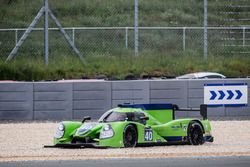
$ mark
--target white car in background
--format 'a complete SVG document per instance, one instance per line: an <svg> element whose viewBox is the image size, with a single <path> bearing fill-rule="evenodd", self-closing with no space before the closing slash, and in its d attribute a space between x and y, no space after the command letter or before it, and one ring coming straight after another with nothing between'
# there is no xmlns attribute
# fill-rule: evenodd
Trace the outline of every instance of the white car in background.
<svg viewBox="0 0 250 167"><path fill-rule="evenodd" d="M194 73L186 74L175 78L178 79L224 79L227 77L223 75L218 73L212 72L196 72L198 73Z"/></svg>

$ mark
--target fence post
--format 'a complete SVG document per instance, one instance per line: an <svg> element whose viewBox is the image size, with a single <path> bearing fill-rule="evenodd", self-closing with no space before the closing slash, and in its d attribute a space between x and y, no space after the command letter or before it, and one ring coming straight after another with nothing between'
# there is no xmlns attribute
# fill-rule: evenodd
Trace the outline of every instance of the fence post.
<svg viewBox="0 0 250 167"><path fill-rule="evenodd" d="M207 14L208 16L207 10L208 4L207 0L204 0L204 59L206 60L208 56L208 41L207 26L208 28L207 17L208 17Z"/></svg>
<svg viewBox="0 0 250 167"><path fill-rule="evenodd" d="M75 44L75 27L73 27L72 30L72 42L74 46Z"/></svg>
<svg viewBox="0 0 250 167"><path fill-rule="evenodd" d="M48 26L49 28L48 17L48 0L44 0L44 14L45 12L44 19L44 46L45 62L46 66L48 65L49 49L49 33Z"/></svg>
<svg viewBox="0 0 250 167"><path fill-rule="evenodd" d="M186 27L183 27L183 51L185 51L186 47Z"/></svg>
<svg viewBox="0 0 250 167"><path fill-rule="evenodd" d="M128 47L128 27L125 27L125 45L127 49Z"/></svg>
<svg viewBox="0 0 250 167"><path fill-rule="evenodd" d="M18 29L15 29L15 46L17 44L18 40Z"/></svg>
<svg viewBox="0 0 250 167"><path fill-rule="evenodd" d="M243 47L245 47L245 31L246 27L243 27Z"/></svg>
<svg viewBox="0 0 250 167"><path fill-rule="evenodd" d="M134 0L134 42L135 56L138 56L138 51L139 43L138 39L139 41L138 32L139 34L138 29L138 0Z"/></svg>

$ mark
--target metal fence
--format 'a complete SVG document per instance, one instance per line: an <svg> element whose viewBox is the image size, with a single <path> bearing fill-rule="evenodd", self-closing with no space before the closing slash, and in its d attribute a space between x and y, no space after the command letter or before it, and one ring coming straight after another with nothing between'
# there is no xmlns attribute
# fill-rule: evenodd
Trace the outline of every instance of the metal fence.
<svg viewBox="0 0 250 167"><path fill-rule="evenodd" d="M167 2L163 0L148 0L129 0L125 1L119 0L75 0L71 1L53 0L49 0L50 8L66 28L64 28L72 40L74 45L85 55L109 55L113 56L134 55L138 51L140 55L177 55L196 55L201 57L205 55L205 49L207 49L209 55L248 55L250 52L250 1L246 0L222 0L218 1L196 0L168 0ZM5 60L26 29L27 28L8 28L11 27L27 27L34 17L44 0L31 1L25 0L21 2L12 0L8 6L5 3L5 7L10 9L5 10L4 5L0 6L6 15L1 16L0 28L0 58ZM23 55L42 56L44 53L43 49L44 45L43 32L44 28L36 28L24 43L17 54ZM50 59L59 55L66 55L73 54L63 37L57 28L49 28L49 47ZM29 13L17 13L21 8L25 8ZM6 17L8 14L13 17ZM41 23L38 27L42 27ZM50 22L50 27L53 27ZM12 11L11 15L9 11Z"/></svg>
<svg viewBox="0 0 250 167"><path fill-rule="evenodd" d="M189 54L194 54L199 56L203 56L203 27L139 27L139 51L141 55L148 54L173 55ZM71 38L73 42L79 49L83 53L89 55L115 55L134 54L134 27L72 27L68 28L64 28ZM208 55L239 54L250 54L250 27L208 27ZM0 29L0 48L1 58L6 59L6 58L26 29L22 28L18 28L14 29ZM35 28L31 35L20 49L20 54L43 55L43 28ZM54 56L63 53L72 54L69 47L57 28L49 28L50 36L50 56Z"/></svg>

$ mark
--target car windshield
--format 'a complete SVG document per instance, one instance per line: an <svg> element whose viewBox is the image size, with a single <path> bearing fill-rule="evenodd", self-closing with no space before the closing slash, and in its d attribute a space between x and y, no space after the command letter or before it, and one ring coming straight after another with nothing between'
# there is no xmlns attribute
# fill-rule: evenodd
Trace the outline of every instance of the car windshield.
<svg viewBox="0 0 250 167"><path fill-rule="evenodd" d="M127 115L126 113L116 112L113 111L113 112L104 113L106 114L102 116L99 120L99 122L112 122L121 121L125 121L127 119Z"/></svg>

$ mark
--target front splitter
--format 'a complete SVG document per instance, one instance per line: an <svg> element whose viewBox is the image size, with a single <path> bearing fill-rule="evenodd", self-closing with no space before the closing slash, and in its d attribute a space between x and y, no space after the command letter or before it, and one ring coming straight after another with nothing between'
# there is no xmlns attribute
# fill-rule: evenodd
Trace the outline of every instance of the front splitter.
<svg viewBox="0 0 250 167"><path fill-rule="evenodd" d="M105 149L109 147L105 146L101 146L91 143L67 143L63 144L49 145L45 145L44 148L92 148Z"/></svg>

